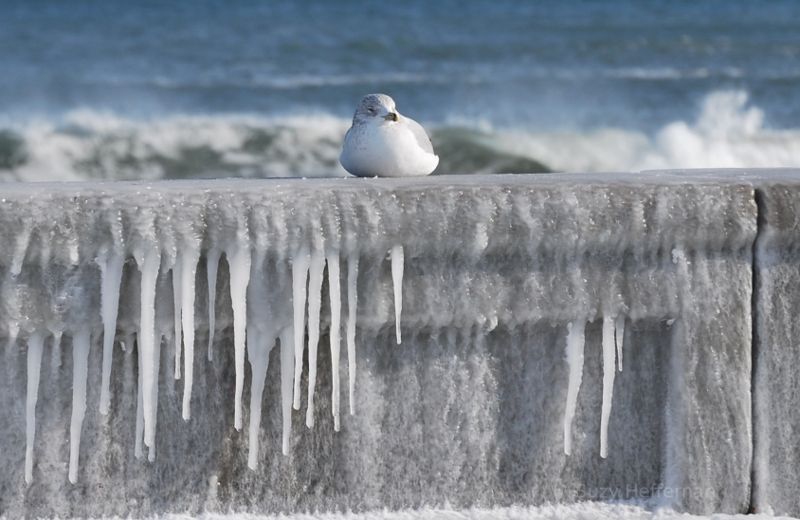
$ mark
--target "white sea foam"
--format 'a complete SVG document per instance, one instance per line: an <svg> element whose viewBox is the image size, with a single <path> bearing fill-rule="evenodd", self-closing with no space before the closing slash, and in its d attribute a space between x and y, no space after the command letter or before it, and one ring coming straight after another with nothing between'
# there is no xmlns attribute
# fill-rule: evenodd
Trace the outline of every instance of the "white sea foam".
<svg viewBox="0 0 800 520"><path fill-rule="evenodd" d="M347 120L321 114L275 118L240 115L208 116L172 116L151 120L140 120L123 118L111 113L88 110L76 110L68 113L57 121L41 120L12 124L9 130L20 137L25 159L17 162L13 168L0 169L0 179L29 181L107 179L111 180L198 177L270 177L347 175L338 164L339 147L348 125Z"/></svg>
<svg viewBox="0 0 800 520"><path fill-rule="evenodd" d="M310 114L276 117L245 115L170 116L148 120L131 119L105 112L79 110L68 113L57 121L44 120L7 123L0 139L0 180L42 181L47 180L202 178L225 177L310 177L347 175L337 161L349 120L328 114ZM652 133L622 127L603 127L573 131L520 128L497 128L484 121L470 121L460 117L448 118L446 124L427 124L431 131L433 144L441 160L436 173L484 173L541 171L541 164L549 170L574 172L631 171L671 168L748 167L787 167L800 165L800 128L780 129L769 127L765 113L758 107L750 105L745 91L713 91L703 100L694 119L671 121Z"/></svg>
<svg viewBox="0 0 800 520"><path fill-rule="evenodd" d="M510 132L499 140L504 143L500 148L510 153L524 154L560 171L635 171L668 168L755 167L787 167L800 165L800 129L772 129L765 125L765 114L760 108L748 105L748 94L742 91L721 91L712 93L704 99L698 117L693 121L675 121L664 126L652 136L636 131L617 128L604 128L586 132L527 133L523 132Z"/></svg>

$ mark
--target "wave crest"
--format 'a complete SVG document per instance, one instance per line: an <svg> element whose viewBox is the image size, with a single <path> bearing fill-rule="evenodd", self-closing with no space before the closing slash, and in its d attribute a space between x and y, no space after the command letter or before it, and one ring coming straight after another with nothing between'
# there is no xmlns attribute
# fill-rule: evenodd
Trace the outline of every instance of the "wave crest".
<svg viewBox="0 0 800 520"><path fill-rule="evenodd" d="M765 115L761 108L748 105L748 94L743 91L716 91L705 97L701 104L697 118L693 121L676 121L665 125L652 135L624 128L602 128L584 132L537 132L509 131L499 140L508 151L533 157L557 171L591 172L604 171L638 171L654 169L691 168L800 167L800 129L771 129L765 125Z"/></svg>
<svg viewBox="0 0 800 520"><path fill-rule="evenodd" d="M0 180L38 181L42 180L139 179L237 177L346 176L338 161L342 140L350 121L324 114L274 118L238 115L206 116L174 116L153 120L134 120L103 112L83 110L68 113L60 121L34 121L0 130ZM510 173L560 171L633 171L670 168L761 167L800 166L800 129L768 129L762 109L749 105L746 91L719 91L706 96L694 121L677 121L667 124L652 135L626 128L604 128L577 132L482 128L478 125L430 125L433 143L441 161L436 173Z"/></svg>

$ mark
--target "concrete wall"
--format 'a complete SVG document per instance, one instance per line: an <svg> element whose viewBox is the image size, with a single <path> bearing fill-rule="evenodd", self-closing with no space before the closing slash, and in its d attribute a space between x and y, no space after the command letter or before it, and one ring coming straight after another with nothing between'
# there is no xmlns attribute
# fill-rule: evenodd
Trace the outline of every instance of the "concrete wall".
<svg viewBox="0 0 800 520"><path fill-rule="evenodd" d="M264 394L258 470L247 469L248 434L233 429L234 367L226 261L222 262L218 280L220 324L214 364L197 351L193 417L187 424L180 418L181 384L162 368L155 462L136 460L133 455L136 414L137 359L133 348L114 357L111 415L97 414L103 334L96 323L90 359L88 409L83 429L80 478L75 485L66 482L72 379L69 332L60 354L45 350L39 401L34 483L24 483L26 366L25 330L18 343L2 350L4 379L0 383L0 463L0 510L6 514L87 515L212 510L288 511L399 508L448 503L455 507L653 498L692 512L745 512L752 508L799 515L797 468L800 438L793 398L800 388L795 372L795 309L800 309L800 291L793 289L800 263L800 220L795 209L800 200L800 172L731 172L656 172L633 175L456 177L424 180L263 181L153 184L146 192L132 185L15 187L7 192L14 211L0 209L6 241L13 243L15 222L29 217L37 234L64 229L42 212L54 206L75 222L105 219L106 213L167 212L178 196L189 213L218 207L219 201L202 194L246 192L250 231L273 230L289 227L290 236L313 237L321 215L337 214L363 244L359 288L358 376L354 416L343 415L341 432L334 432L330 412L330 355L324 330L320 351L315 428L304 428L305 406L294 414L290 455L280 455L280 348L272 349ZM564 455L564 420L569 375L564 351L568 326L585 328L585 356L572 431L572 455ZM605 333L624 335L622 372L615 372L606 459L599 454ZM383 242L405 244L403 343L395 345L390 264L377 252ZM138 294L139 272L130 259L123 280L122 300ZM8 273L14 256L12 249L0 257L5 274L4 292L19 286ZM139 313L124 306L118 324L119 340ZM159 312L169 325L172 299L166 272L165 290ZM207 308L197 307L199 344L204 346ZM278 274L283 261L277 245L265 262ZM342 409L347 410L347 363L342 356ZM100 214L82 221L70 213L88 205ZM162 367L171 366L172 352L168 339L161 351ZM199 303L207 293L202 269L197 276ZM81 279L89 291L97 289L96 272ZM381 218L359 228L360 219L371 214ZM249 399L251 371L248 366L244 395ZM27 287L40 283L23 269ZM25 259L39 259L40 251L29 251ZM20 309L3 309L5 320ZM626 328L607 329L610 319Z"/></svg>

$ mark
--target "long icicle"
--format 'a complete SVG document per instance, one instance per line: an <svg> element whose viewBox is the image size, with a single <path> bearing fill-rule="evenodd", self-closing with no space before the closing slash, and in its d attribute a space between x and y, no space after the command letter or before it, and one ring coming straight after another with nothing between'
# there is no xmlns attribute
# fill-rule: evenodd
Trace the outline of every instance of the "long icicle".
<svg viewBox="0 0 800 520"><path fill-rule="evenodd" d="M233 313L235 364L235 392L234 425L236 430L242 430L242 396L244 385L247 313L247 289L250 277L251 257L249 247L239 244L228 258L230 266L230 291Z"/></svg>
<svg viewBox="0 0 800 520"><path fill-rule="evenodd" d="M115 339L121 281L124 262L124 256L116 254L112 254L98 261L101 271L101 317L103 324L103 355L100 402L99 409L101 414L107 415L110 407L110 379L113 357L113 347Z"/></svg>
<svg viewBox="0 0 800 520"><path fill-rule="evenodd" d="M142 459L144 452L143 446L144 432L143 390L143 382L142 357L141 344L138 340L140 334L136 333L136 346L138 365L137 400L135 430L135 438L134 455L136 459Z"/></svg>
<svg viewBox="0 0 800 520"><path fill-rule="evenodd" d="M348 312L346 336L347 336L348 368L349 396L349 411L352 416L355 412L355 405L354 401L356 374L357 367L356 358L356 334L358 298L357 285L359 258L357 253L351 253L348 259L348 279L347 284Z"/></svg>
<svg viewBox="0 0 800 520"><path fill-rule="evenodd" d="M26 448L25 471L25 481L28 485L32 482L34 451L34 446L36 427L36 423L35 414L38 396L44 338L41 333L37 332L31 335L28 340L27 365L26 419Z"/></svg>
<svg viewBox="0 0 800 520"><path fill-rule="evenodd" d="M248 467L253 470L257 468L259 445L258 437L261 423L263 391L265 386L266 376L269 365L269 355L274 339L252 328L248 341L247 355L251 368L251 381L249 437Z"/></svg>
<svg viewBox="0 0 800 520"><path fill-rule="evenodd" d="M194 349L195 333L195 320L194 315L195 309L196 275L199 253L197 249L187 249L181 256L182 265L181 270L181 312L184 347L184 382L182 408L182 418L188 422L192 413L190 407L193 382Z"/></svg>
<svg viewBox="0 0 800 520"><path fill-rule="evenodd" d="M306 424L309 429L314 426L314 401L317 370L317 359L320 330L321 295L325 258L321 252L316 251L311 255L308 295L308 359L309 363L307 407L306 416Z"/></svg>
<svg viewBox="0 0 800 520"><path fill-rule="evenodd" d="M153 414L152 428L155 432L157 424L157 419L159 384L158 385L160 370L161 347L165 340L164 336L159 334L154 346L154 366L155 382L151 390L151 397L154 409ZM148 461L152 462L155 460L156 452L156 445L155 440L150 444L148 446Z"/></svg>
<svg viewBox="0 0 800 520"><path fill-rule="evenodd" d="M566 455L570 455L572 450L572 423L575 415L579 390L581 385L584 362L584 353L585 337L584 333L585 325L584 321L577 321L567 324L566 351L566 359L569 373L568 382L567 400L564 419L564 451Z"/></svg>
<svg viewBox="0 0 800 520"><path fill-rule="evenodd" d="M88 358L90 347L90 333L88 328L83 328L73 335L73 391L70 433L69 476L69 481L74 485L77 481L82 426L86 409L86 394L88 371Z"/></svg>
<svg viewBox="0 0 800 520"><path fill-rule="evenodd" d="M153 386L158 383L155 367L155 300L156 286L161 257L158 249L148 248L145 254L141 271L140 323L138 340L142 361L140 368L142 372L144 429L144 444L149 447L153 445L155 440L155 413L156 407L152 400L153 393Z"/></svg>
<svg viewBox="0 0 800 520"><path fill-rule="evenodd" d="M293 293L294 350L295 354L293 404L294 410L299 410L301 402L301 382L305 333L305 310L307 294L306 287L310 262L310 254L306 251L302 251L295 256L292 263Z"/></svg>
<svg viewBox="0 0 800 520"><path fill-rule="evenodd" d="M209 361L213 361L213 344L215 332L216 287L217 275L221 251L215 248L211 248L207 253L207 263L206 267L207 271L208 303L208 351L207 356Z"/></svg>
<svg viewBox="0 0 800 520"><path fill-rule="evenodd" d="M291 429L291 419L293 392L294 354L295 354L293 342L294 334L293 326L284 328L280 335L280 341L281 349L280 353L281 373L281 399L282 421L282 455L288 455L290 449Z"/></svg>
<svg viewBox="0 0 800 520"><path fill-rule="evenodd" d="M611 412L613 395L613 388L615 376L615 356L614 333L614 320L610 317L603 317L602 336L603 374L602 409L601 408L600 454L601 458L606 458L608 453L608 425Z"/></svg>
<svg viewBox="0 0 800 520"><path fill-rule="evenodd" d="M623 349L626 317L623 313L617 316L615 323L615 340L617 355L617 361L618 371L622 373L623 367Z"/></svg>
<svg viewBox="0 0 800 520"><path fill-rule="evenodd" d="M181 379L181 361L182 339L182 323L181 319L182 309L182 289L181 287L183 279L181 271L182 266L181 257L181 253L179 252L175 261L172 271L173 305L174 355L174 379L177 380Z"/></svg>
<svg viewBox="0 0 800 520"><path fill-rule="evenodd" d="M393 284L395 310L396 340L398 345L402 343L401 332L402 295L402 289L404 269L404 251L402 245L394 245L391 250L391 265Z"/></svg>
<svg viewBox="0 0 800 520"><path fill-rule="evenodd" d="M328 278L331 320L329 337L330 343L332 382L332 398L331 403L334 422L334 431L340 431L340 371L339 366L340 362L341 298L340 275L340 264L338 251L327 255Z"/></svg>

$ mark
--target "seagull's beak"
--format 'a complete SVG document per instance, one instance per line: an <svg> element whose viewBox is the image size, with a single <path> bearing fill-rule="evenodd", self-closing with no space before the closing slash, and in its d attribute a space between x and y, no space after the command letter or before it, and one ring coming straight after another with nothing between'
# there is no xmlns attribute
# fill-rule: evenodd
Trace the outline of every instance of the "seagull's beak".
<svg viewBox="0 0 800 520"><path fill-rule="evenodd" d="M385 117L384 115L384 119L388 121L392 121L397 122L398 120L398 114L395 112L389 112Z"/></svg>

